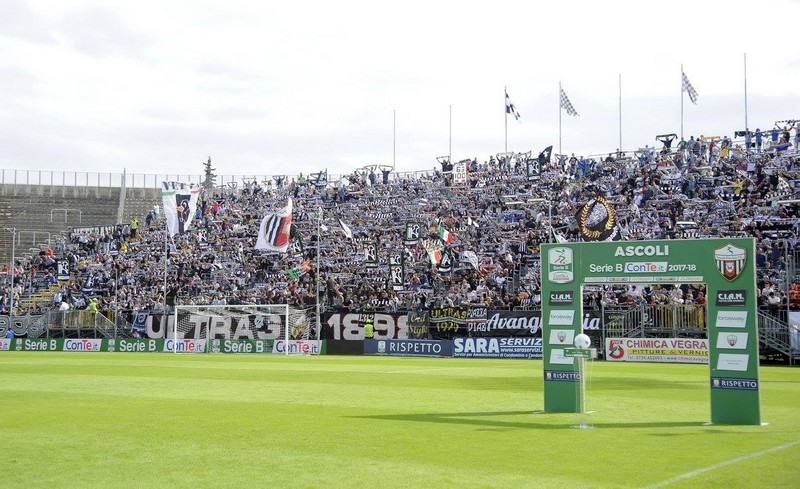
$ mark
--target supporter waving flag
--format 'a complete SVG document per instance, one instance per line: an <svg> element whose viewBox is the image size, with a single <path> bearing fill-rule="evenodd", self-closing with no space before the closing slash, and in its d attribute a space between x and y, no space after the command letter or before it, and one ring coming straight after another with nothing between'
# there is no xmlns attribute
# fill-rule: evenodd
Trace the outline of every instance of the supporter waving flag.
<svg viewBox="0 0 800 489"><path fill-rule="evenodd" d="M300 236L296 234L295 224L293 222L291 225L290 236L295 238L290 240L289 250L289 254L293 257L298 258L304 256L304 248L302 240Z"/></svg>
<svg viewBox="0 0 800 489"><path fill-rule="evenodd" d="M581 238L585 241L616 241L621 239L616 213L610 203L603 196L599 195L592 198L585 204L580 209L576 214L576 218Z"/></svg>
<svg viewBox="0 0 800 489"><path fill-rule="evenodd" d="M440 273L453 272L453 264L452 253L449 247L441 250L439 261L437 265L437 269Z"/></svg>
<svg viewBox="0 0 800 489"><path fill-rule="evenodd" d="M405 284L405 255L404 250L398 249L393 251L389 256L389 268L391 279L392 289L396 291L404 290Z"/></svg>
<svg viewBox="0 0 800 489"><path fill-rule="evenodd" d="M416 222L408 222L406 225L406 229L404 243L407 245L415 245L419 242L420 228L420 224Z"/></svg>
<svg viewBox="0 0 800 489"><path fill-rule="evenodd" d="M196 212L198 199L201 189L199 185L195 183L169 182L162 182L162 201L164 208L164 212L166 220L167 231L171 237L176 234L182 234L192 228L192 221Z"/></svg>
<svg viewBox="0 0 800 489"><path fill-rule="evenodd" d="M364 251L364 266L368 268L374 268L378 266L378 243L374 241L363 243Z"/></svg>
<svg viewBox="0 0 800 489"><path fill-rule="evenodd" d="M344 234L347 238L352 240L353 239L353 235L352 230L340 219L342 218L338 218L338 221L341 227Z"/></svg>
<svg viewBox="0 0 800 489"><path fill-rule="evenodd" d="M428 255L430 262L433 266L438 266L442 259L443 246L435 240L424 240L423 245Z"/></svg>
<svg viewBox="0 0 800 489"><path fill-rule="evenodd" d="M446 244L450 245L453 241L453 236L444 226L440 225L438 230L440 239Z"/></svg>
<svg viewBox="0 0 800 489"><path fill-rule="evenodd" d="M477 255L474 251L468 250L463 252L463 257L475 270L479 270L479 263Z"/></svg>
<svg viewBox="0 0 800 489"><path fill-rule="evenodd" d="M278 210L274 213L265 215L261 223L255 249L261 249L286 253L288 249L290 239L292 223L292 199L289 199L287 205L283 208Z"/></svg>

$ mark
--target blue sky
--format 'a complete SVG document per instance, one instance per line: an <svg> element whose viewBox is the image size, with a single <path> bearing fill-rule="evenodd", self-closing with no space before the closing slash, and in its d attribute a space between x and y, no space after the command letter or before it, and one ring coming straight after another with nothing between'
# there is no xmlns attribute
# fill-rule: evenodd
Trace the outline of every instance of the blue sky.
<svg viewBox="0 0 800 489"><path fill-rule="evenodd" d="M622 137L625 150L656 144L655 134L680 132L680 64L699 94L697 106L684 99L684 135L729 135L744 128L744 56L747 52L748 121L751 128L771 126L775 120L800 118L800 55L795 48L800 2L783 0L690 2L681 0L666 3L609 1L515 2L361 2L153 1L5 0L0 23L0 168L18 169L155 173L200 173L209 154L219 174L289 174L327 169L344 174L364 165L396 163L398 170L432 169L452 145L453 160L476 157L482 160L505 149L504 86L521 114L520 121L508 120L508 148L514 151L539 151L552 143L558 150L559 81L580 115L572 118L561 112L563 153L598 154L617 149L620 135L620 74L622 83Z"/></svg>

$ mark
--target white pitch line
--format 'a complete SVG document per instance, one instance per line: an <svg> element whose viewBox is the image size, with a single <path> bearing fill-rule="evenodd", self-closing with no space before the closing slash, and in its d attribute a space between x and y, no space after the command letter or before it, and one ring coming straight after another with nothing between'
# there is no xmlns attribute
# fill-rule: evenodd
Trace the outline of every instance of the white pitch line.
<svg viewBox="0 0 800 489"><path fill-rule="evenodd" d="M800 444L800 440L790 442L747 455L725 461L702 468L691 471L686 473L663 481L647 487L644 489L653 489L667 486L723 467L759 457L771 453L795 446Z"/></svg>

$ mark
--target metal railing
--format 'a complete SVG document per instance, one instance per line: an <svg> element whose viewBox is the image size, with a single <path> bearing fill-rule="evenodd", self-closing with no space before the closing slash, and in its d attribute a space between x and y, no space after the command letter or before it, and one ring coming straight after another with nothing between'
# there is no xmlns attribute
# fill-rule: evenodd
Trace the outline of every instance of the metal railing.
<svg viewBox="0 0 800 489"><path fill-rule="evenodd" d="M758 312L758 333L761 344L773 349L787 356L789 360L791 366L800 353L792 350L791 339L791 328L792 326L772 315Z"/></svg>
<svg viewBox="0 0 800 489"><path fill-rule="evenodd" d="M205 176L200 174L153 174L131 173L91 172L81 172L54 170L32 170L0 169L0 184L9 185L25 185L79 187L104 187L119 188L123 187L123 182L126 188L146 188L159 189L163 181L176 181L200 183L205 180ZM261 184L268 182L274 182L273 177L279 175L270 175L243 174L239 175L216 175L214 182L216 188L234 188L243 189L245 183L255 181ZM393 172L390 177L391 180L401 180L407 178L417 179L433 173L432 169L419 171ZM328 174L328 182L337 182L348 176L343 174ZM299 175L288 175L285 181L286 185L294 179L298 181Z"/></svg>
<svg viewBox="0 0 800 489"><path fill-rule="evenodd" d="M121 314L114 315L112 310L107 313L110 317L98 312L94 313L87 310L77 310L63 311L51 310L43 313L27 325L27 337L39 337L44 336L48 338L54 337L95 338L109 338L130 337L131 327Z"/></svg>
<svg viewBox="0 0 800 489"><path fill-rule="evenodd" d="M643 305L608 309L604 309L604 319L614 314L613 320L605 320L604 325L609 336L619 336L624 337L639 336L643 337L655 334L677 337L687 334L698 334L705 333L706 328L707 310L706 305L684 304L647 304Z"/></svg>

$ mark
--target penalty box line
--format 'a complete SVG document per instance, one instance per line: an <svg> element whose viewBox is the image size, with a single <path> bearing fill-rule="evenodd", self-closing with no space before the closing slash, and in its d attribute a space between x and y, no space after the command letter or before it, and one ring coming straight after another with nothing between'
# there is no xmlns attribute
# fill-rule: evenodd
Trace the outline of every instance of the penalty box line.
<svg viewBox="0 0 800 489"><path fill-rule="evenodd" d="M691 471L646 487L645 489L652 489L665 487L678 482L689 479L720 468L759 457L771 453L786 449L800 444L800 440L790 442L777 446L725 461L702 468Z"/></svg>

